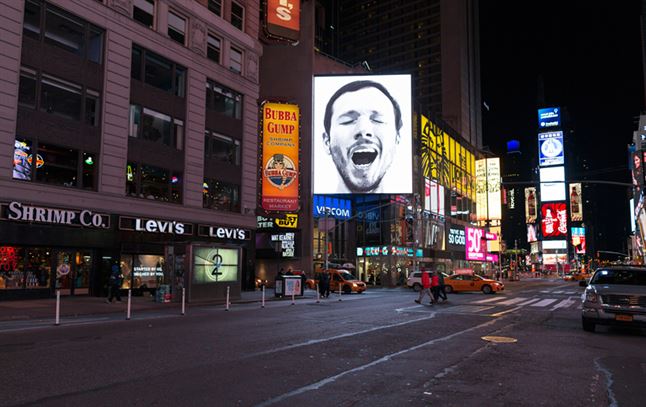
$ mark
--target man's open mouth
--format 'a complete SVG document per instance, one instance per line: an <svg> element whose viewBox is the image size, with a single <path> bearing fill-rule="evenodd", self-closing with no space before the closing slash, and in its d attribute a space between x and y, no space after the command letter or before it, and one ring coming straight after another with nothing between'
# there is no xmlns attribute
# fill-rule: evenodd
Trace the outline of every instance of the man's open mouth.
<svg viewBox="0 0 646 407"><path fill-rule="evenodd" d="M355 166L368 166L374 162L377 157L378 153L373 150L360 150L354 151L351 155L351 159Z"/></svg>

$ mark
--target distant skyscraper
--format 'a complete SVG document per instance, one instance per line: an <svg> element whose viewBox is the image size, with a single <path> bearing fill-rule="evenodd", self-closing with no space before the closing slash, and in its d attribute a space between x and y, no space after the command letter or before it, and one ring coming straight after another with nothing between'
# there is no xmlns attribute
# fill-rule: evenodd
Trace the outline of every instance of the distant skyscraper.
<svg viewBox="0 0 646 407"><path fill-rule="evenodd" d="M478 0L418 0L403 2L396 0L318 0L316 14L316 46L319 51L368 68L377 73L409 73L413 75L415 110L440 117L464 138L477 148L482 148L480 78L479 69Z"/></svg>

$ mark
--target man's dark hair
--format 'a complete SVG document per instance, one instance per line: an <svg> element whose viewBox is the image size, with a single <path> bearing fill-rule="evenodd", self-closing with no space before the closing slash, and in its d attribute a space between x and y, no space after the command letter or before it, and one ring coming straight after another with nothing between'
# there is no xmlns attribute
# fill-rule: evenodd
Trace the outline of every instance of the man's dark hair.
<svg viewBox="0 0 646 407"><path fill-rule="evenodd" d="M360 89L372 87L377 89L383 93L392 103L394 109L396 130L397 129L398 133L402 126L401 111L399 104L396 101L382 84L368 80L357 81L351 82L338 89L329 100L326 107L324 118L324 127L327 134L330 134L332 111L332 107L336 100L343 94L360 90Z"/></svg>

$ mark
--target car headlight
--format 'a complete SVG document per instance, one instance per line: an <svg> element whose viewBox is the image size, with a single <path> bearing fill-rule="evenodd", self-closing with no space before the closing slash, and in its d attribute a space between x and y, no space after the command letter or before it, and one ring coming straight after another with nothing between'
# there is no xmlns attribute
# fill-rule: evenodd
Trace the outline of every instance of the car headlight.
<svg viewBox="0 0 646 407"><path fill-rule="evenodd" d="M357 287L357 284L355 283L352 284L353 287Z"/></svg>
<svg viewBox="0 0 646 407"><path fill-rule="evenodd" d="M588 290L590 291L586 291L585 296L585 301L596 303L598 300L598 296L594 291Z"/></svg>

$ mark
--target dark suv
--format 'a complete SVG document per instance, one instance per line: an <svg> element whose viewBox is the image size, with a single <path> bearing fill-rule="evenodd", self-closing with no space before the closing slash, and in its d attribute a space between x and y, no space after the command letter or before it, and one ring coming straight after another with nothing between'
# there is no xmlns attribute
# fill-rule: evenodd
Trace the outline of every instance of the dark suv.
<svg viewBox="0 0 646 407"><path fill-rule="evenodd" d="M630 266L613 266L597 269L590 281L583 295L582 320L583 330L593 333L597 324L606 325L633 326L646 327L646 268Z"/></svg>

